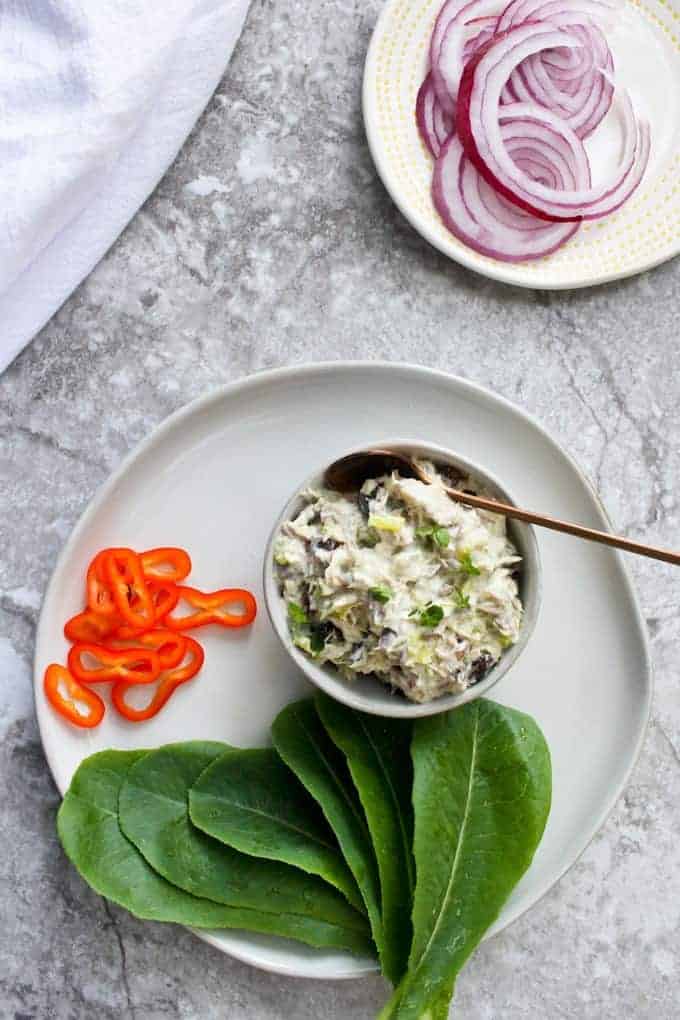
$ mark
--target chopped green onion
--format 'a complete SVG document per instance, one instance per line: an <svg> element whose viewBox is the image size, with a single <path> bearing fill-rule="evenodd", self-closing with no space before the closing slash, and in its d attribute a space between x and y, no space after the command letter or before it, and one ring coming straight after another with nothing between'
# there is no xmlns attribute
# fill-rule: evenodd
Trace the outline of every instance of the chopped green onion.
<svg viewBox="0 0 680 1020"><path fill-rule="evenodd" d="M425 541L433 537L435 529L433 525L428 525L416 528L415 533L416 538Z"/></svg>
<svg viewBox="0 0 680 1020"><path fill-rule="evenodd" d="M442 548L448 547L450 540L450 535L448 530L444 528L438 527L433 531L433 538L435 543Z"/></svg>
<svg viewBox="0 0 680 1020"><path fill-rule="evenodd" d="M288 614L291 621L295 624L300 625L304 625L309 623L309 617L302 607L295 603L288 603Z"/></svg>
<svg viewBox="0 0 680 1020"><path fill-rule="evenodd" d="M442 620L444 616L444 611L442 607L438 605L433 604L428 606L420 613L419 622L421 626L433 628L437 626Z"/></svg>
<svg viewBox="0 0 680 1020"><path fill-rule="evenodd" d="M454 600L456 608L461 609L466 609L470 608L470 601L469 596L459 589L455 591L454 596Z"/></svg>
<svg viewBox="0 0 680 1020"><path fill-rule="evenodd" d="M459 552L457 555L461 570L470 576L476 576L480 575L480 570L472 562L470 551L465 551L463 552Z"/></svg>
<svg viewBox="0 0 680 1020"><path fill-rule="evenodd" d="M381 603L387 603L391 599L393 594L390 588L383 585L379 585L369 589L369 594L372 598Z"/></svg>

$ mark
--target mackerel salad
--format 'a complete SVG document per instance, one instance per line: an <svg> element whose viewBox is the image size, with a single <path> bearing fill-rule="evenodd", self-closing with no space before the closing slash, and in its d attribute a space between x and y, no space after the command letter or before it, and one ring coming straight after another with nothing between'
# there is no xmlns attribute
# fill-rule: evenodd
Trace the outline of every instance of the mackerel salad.
<svg viewBox="0 0 680 1020"><path fill-rule="evenodd" d="M293 519L282 525L273 550L280 591L287 605L290 630L294 643L319 663L331 663L348 679L370 674L415 702L423 703L448 693L458 693L479 681L519 637L523 610L516 579L520 557L506 533L506 518L455 503L446 494L442 473L430 462L420 462L431 479L431 484L394 474L365 482L357 496L349 496L321 488L301 492L302 508ZM455 479L458 487L471 492L480 491L472 479Z"/></svg>

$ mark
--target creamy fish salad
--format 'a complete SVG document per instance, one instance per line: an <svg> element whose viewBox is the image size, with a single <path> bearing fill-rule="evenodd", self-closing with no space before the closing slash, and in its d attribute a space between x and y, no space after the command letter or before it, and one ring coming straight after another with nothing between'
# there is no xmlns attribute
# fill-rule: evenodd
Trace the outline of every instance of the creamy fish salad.
<svg viewBox="0 0 680 1020"><path fill-rule="evenodd" d="M520 557L507 534L505 517L456 504L445 493L443 471L428 462L421 462L432 484L394 474L367 481L356 496L343 495L323 488L307 490L300 495L304 506L293 519L283 524L273 547L277 578L287 606L289 626L295 645L321 663L331 663L347 678L371 674L417 703L427 702L442 695L460 692L479 681L519 637L523 609L516 584ZM471 479L455 479L457 486L472 492L480 491Z"/></svg>

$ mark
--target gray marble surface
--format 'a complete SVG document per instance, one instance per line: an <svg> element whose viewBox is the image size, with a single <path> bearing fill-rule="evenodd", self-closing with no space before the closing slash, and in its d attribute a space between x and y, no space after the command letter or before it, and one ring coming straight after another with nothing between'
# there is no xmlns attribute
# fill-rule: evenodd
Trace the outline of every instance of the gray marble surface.
<svg viewBox="0 0 680 1020"><path fill-rule="evenodd" d="M136 921L88 891L61 854L53 828L58 799L41 751L32 705L30 667L40 599L59 549L95 489L131 447L175 408L222 383L274 365L348 357L410 361L466 375L534 412L594 479L618 529L653 542L680 545L680 261L619 284L573 294L537 294L495 285L446 261L417 237L391 205L374 173L363 135L358 101L362 64L378 0L323 0L314 4L255 0L242 40L216 95L169 174L99 267L0 381L0 1016L17 1020L99 1020L105 1018L208 1020L215 1018L368 1020L386 994L380 979L326 984L277 978L228 959L184 931ZM512 928L480 949L460 979L454 1015L469 1020L599 1020L604 1017L673 1020L680 1012L680 678L678 674L680 572L641 560L630 563L652 639L658 693L645 749L627 791L595 842L553 891Z"/></svg>

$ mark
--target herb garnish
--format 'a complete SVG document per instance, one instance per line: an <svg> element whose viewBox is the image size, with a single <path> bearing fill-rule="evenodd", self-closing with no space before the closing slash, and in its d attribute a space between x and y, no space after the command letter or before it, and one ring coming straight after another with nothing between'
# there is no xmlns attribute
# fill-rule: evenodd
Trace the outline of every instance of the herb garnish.
<svg viewBox="0 0 680 1020"><path fill-rule="evenodd" d="M419 618L420 625L425 627L432 628L437 626L442 620L444 616L444 609L439 605L431 604L421 611Z"/></svg>
<svg viewBox="0 0 680 1020"><path fill-rule="evenodd" d="M472 562L470 551L458 552L457 557L462 571L470 576L480 576L480 570Z"/></svg>

